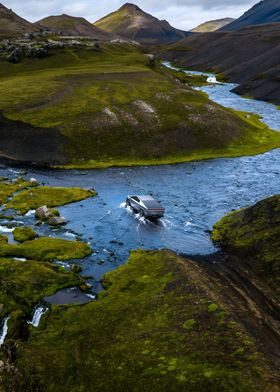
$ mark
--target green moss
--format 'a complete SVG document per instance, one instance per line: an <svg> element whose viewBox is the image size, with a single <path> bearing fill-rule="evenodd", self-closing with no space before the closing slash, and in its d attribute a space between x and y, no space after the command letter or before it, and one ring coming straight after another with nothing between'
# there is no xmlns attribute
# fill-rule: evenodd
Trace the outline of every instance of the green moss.
<svg viewBox="0 0 280 392"><path fill-rule="evenodd" d="M10 215L0 214L0 219L10 220L10 221L14 219L14 217Z"/></svg>
<svg viewBox="0 0 280 392"><path fill-rule="evenodd" d="M208 312L211 313L215 313L218 309L219 308L217 304L212 303L212 305L211 303L208 307Z"/></svg>
<svg viewBox="0 0 280 392"><path fill-rule="evenodd" d="M0 249L0 257L20 257L35 260L40 260L51 261L55 259L61 260L65 260L78 259L83 258L91 254L91 250L88 245L78 241L70 241L61 239L46 237L42 237L35 240L25 242L21 244L16 245L12 244L3 244Z"/></svg>
<svg viewBox="0 0 280 392"><path fill-rule="evenodd" d="M44 391L75 391L78 383L84 391L93 389L98 392L114 390L122 392L124 387L128 390L165 391L176 392L180 390L218 392L222 391L239 392L262 390L263 384L261 373L257 376L253 368L260 363L255 359L238 357L238 366L234 353L243 347L247 356L254 352L255 347L243 346L244 331L237 325L234 329L228 326L231 320L230 316L225 316L226 322L221 326L217 319L208 313L206 304L198 301L209 293L209 283L194 264L167 251L157 252L132 252L127 265L105 275L104 280L108 289L99 295L99 300L81 307L52 307L44 324L39 330L32 330L27 341L18 343L16 366L20 376L12 381L15 390L32 391L44 384ZM187 330L181 326L187 321L188 325L196 321L195 327Z"/></svg>
<svg viewBox="0 0 280 392"><path fill-rule="evenodd" d="M183 328L188 330L192 330L196 323L197 322L193 319L188 319L190 320L185 321L183 325Z"/></svg>
<svg viewBox="0 0 280 392"><path fill-rule="evenodd" d="M31 209L35 209L41 206L46 205L49 207L53 207L60 206L70 203L79 201L96 195L96 192L79 188L73 188L51 187L44 186L42 187L38 187L34 189L24 191L14 196L11 201L7 204L6 208L18 210L22 213L26 213Z"/></svg>
<svg viewBox="0 0 280 392"><path fill-rule="evenodd" d="M34 185L30 182L26 181L21 178L18 179L14 181L10 181L0 182L0 204L7 202L8 198L12 196L15 192L17 192L26 188L33 187Z"/></svg>
<svg viewBox="0 0 280 392"><path fill-rule="evenodd" d="M3 244L8 243L8 237L5 235L0 235L0 241L1 245L3 243L5 243Z"/></svg>
<svg viewBox="0 0 280 392"><path fill-rule="evenodd" d="M212 233L212 239L216 242L220 244L225 251L244 257L251 260L252 268L258 273L260 277L264 278L274 286L279 288L280 274L280 244L279 240L280 236L280 196L278 195L259 202L255 205L229 214L216 224Z"/></svg>
<svg viewBox="0 0 280 392"><path fill-rule="evenodd" d="M176 70L164 67L163 69L162 67L162 72L168 75L170 75L174 78L180 81L180 82L189 86L199 87L203 86L208 85L207 79L208 77L203 75L199 75L189 74L182 70Z"/></svg>
<svg viewBox="0 0 280 392"><path fill-rule="evenodd" d="M81 283L81 279L74 274L65 272L52 265L45 263L33 261L21 261L5 259L0 259L0 278L2 288L0 292L1 313L1 317L21 309L25 318L30 317L33 309L42 299L45 296L52 295L61 288L75 286ZM13 324L11 321L9 325Z"/></svg>
<svg viewBox="0 0 280 392"><path fill-rule="evenodd" d="M19 227L14 229L13 234L14 240L19 242L23 242L31 240L33 240L38 236L36 232L31 228L27 227Z"/></svg>

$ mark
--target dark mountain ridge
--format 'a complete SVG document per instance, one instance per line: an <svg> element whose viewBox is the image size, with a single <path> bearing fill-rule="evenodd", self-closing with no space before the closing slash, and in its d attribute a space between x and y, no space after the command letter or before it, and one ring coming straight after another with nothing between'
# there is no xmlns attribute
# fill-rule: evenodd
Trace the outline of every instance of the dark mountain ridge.
<svg viewBox="0 0 280 392"><path fill-rule="evenodd" d="M92 37L98 39L110 39L110 34L93 25L85 19L81 17L75 17L64 14L56 16L50 16L39 21L35 23L36 27L47 29L51 31L56 33L58 32L64 35L77 36L85 36Z"/></svg>
<svg viewBox="0 0 280 392"><path fill-rule="evenodd" d="M26 33L31 33L38 30L36 26L24 19L19 16L10 9L9 9L0 3L0 37L7 38L19 35Z"/></svg>
<svg viewBox="0 0 280 392"><path fill-rule="evenodd" d="M254 6L246 12L241 17L229 24L225 26L220 29L222 31L235 31L241 28L246 26L280 22L280 0L263 0Z"/></svg>
<svg viewBox="0 0 280 392"><path fill-rule="evenodd" d="M247 27L234 32L215 32L202 34L198 34L188 37L176 44L169 46L168 50L165 50L164 57L168 60L174 61L178 65L183 67L205 71L211 71L224 74L228 80L241 85L234 90L239 94L248 95L257 99L265 100L280 105L280 68L279 62L280 54L280 23L262 25Z"/></svg>

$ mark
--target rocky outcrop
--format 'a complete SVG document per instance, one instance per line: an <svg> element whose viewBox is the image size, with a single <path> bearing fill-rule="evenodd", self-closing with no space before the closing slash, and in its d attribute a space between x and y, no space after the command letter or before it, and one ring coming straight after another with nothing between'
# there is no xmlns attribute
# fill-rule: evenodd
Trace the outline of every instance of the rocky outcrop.
<svg viewBox="0 0 280 392"><path fill-rule="evenodd" d="M280 195L260 201L256 205L229 214L214 226L212 236L213 240L219 244L226 253L235 255L247 261L258 276L279 290L280 274Z"/></svg>
<svg viewBox="0 0 280 392"><path fill-rule="evenodd" d="M61 135L61 134L57 129L51 128L45 128L37 127L18 121L8 120L0 111L0 157L20 162L35 163L40 165L60 163L67 161L63 152L68 143L66 137Z"/></svg>
<svg viewBox="0 0 280 392"><path fill-rule="evenodd" d="M60 216L60 214L58 210L54 209L50 209L45 205L36 209L35 215L41 222L46 221L47 221L50 226L61 226L67 224L67 221L65 217Z"/></svg>

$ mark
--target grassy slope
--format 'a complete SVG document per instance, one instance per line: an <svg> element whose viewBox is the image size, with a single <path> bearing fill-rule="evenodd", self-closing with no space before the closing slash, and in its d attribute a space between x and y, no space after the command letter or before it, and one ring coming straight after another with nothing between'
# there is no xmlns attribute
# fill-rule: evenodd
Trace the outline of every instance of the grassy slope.
<svg viewBox="0 0 280 392"><path fill-rule="evenodd" d="M223 298L215 295L213 290L209 295L209 282L197 265L168 251L154 252L137 251L132 253L127 265L106 275L104 282L108 289L101 294L99 301L80 307L53 307L38 329L32 330L29 339L25 342L19 342L16 365L19 371L13 380L9 379L14 391L30 390L59 391L123 391L124 385L127 390L153 392L166 390L173 391L251 391L265 390L259 368L260 362L253 343L223 307Z"/></svg>
<svg viewBox="0 0 280 392"><path fill-rule="evenodd" d="M75 17L64 14L57 16L52 16L42 19L35 24L40 27L41 26L52 30L61 32L66 35L89 36L99 39L105 38L109 39L111 38L109 34L93 25L85 19L81 17Z"/></svg>
<svg viewBox="0 0 280 392"><path fill-rule="evenodd" d="M29 33L33 32L37 30L35 26L31 23L20 17L0 3L0 38L9 38L15 36L21 35L24 33Z"/></svg>
<svg viewBox="0 0 280 392"><path fill-rule="evenodd" d="M17 180L13 182L9 181L1 181L3 179L0 179L0 202L2 204L8 201L9 197L10 197L15 193L30 187L33 187L33 184L31 182L23 180L24 179L17 179Z"/></svg>
<svg viewBox="0 0 280 392"><path fill-rule="evenodd" d="M222 18L224 19L213 20L206 22L193 29L192 32L202 33L207 32L211 32L216 31L232 22L233 22L234 19L232 18Z"/></svg>
<svg viewBox="0 0 280 392"><path fill-rule="evenodd" d="M128 11L124 8L122 8L117 11L118 12L114 12L95 22L94 25L102 29L111 33L119 33L127 27L128 21L130 19Z"/></svg>
<svg viewBox="0 0 280 392"><path fill-rule="evenodd" d="M70 287L78 285L84 281L75 274L65 272L62 268L46 263L34 261L20 261L0 258L0 275L2 287L0 294L0 302L2 305L0 313L2 317L13 312L20 310L25 314L29 316L32 311L34 306L37 305L44 296L51 295L60 289L66 287Z"/></svg>
<svg viewBox="0 0 280 392"><path fill-rule="evenodd" d="M12 199L8 202L6 208L11 209L17 210L24 214L30 210L46 205L49 207L55 207L83 200L92 197L96 195L96 191L77 188L53 187L44 186L40 186L33 189L26 190L14 195ZM1 190L1 182L0 184L0 192Z"/></svg>
<svg viewBox="0 0 280 392"><path fill-rule="evenodd" d="M66 240L57 238L43 237L39 237L41 238L29 241L26 241L21 244L13 244L1 243L0 252L0 257L17 257L30 259L35 260L52 261L56 259L59 260L65 260L80 259L85 257L91 254L91 250L89 246L83 242Z"/></svg>
<svg viewBox="0 0 280 392"><path fill-rule="evenodd" d="M222 248L229 252L250 260L254 270L271 285L279 289L280 275L280 196L275 196L264 200L251 207L238 211L229 214L214 226L214 230L212 236L213 240L221 244Z"/></svg>
<svg viewBox="0 0 280 392"><path fill-rule="evenodd" d="M67 137L69 142L65 147L65 154L71 162L72 166L91 167L104 167L114 165L124 165L178 162L222 156L233 156L259 153L280 146L280 135L269 130L259 122L248 119L242 114L235 113L209 101L207 97L175 82L157 69L152 69L146 57L139 48L133 46L106 44L100 53L84 49L66 49L44 60L25 60L19 64L11 65L0 59L0 108L8 119L24 121L35 126L56 128Z"/></svg>

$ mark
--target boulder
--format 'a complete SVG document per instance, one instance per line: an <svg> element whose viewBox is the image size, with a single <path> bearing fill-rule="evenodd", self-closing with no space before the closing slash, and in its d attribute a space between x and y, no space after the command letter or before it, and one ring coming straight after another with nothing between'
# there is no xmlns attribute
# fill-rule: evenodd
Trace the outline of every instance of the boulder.
<svg viewBox="0 0 280 392"><path fill-rule="evenodd" d="M45 205L46 206L42 206L36 209L35 216L40 219L43 220L48 218L49 210L47 206Z"/></svg>
<svg viewBox="0 0 280 392"><path fill-rule="evenodd" d="M59 226L67 224L67 222L66 218L62 217L51 217L48 222L50 224L48 225L55 226Z"/></svg>
<svg viewBox="0 0 280 392"><path fill-rule="evenodd" d="M39 182L34 178L30 178L29 182L33 185L34 185L34 186L39 184Z"/></svg>

